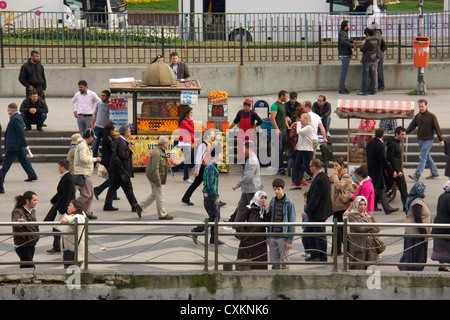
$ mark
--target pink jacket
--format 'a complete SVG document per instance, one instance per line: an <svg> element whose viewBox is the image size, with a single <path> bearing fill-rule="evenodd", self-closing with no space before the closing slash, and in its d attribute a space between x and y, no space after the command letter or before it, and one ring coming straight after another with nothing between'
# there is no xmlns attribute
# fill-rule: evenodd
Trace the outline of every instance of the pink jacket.
<svg viewBox="0 0 450 320"><path fill-rule="evenodd" d="M359 188L358 188L357 192L353 195L352 199L354 200L357 196L364 196L367 200L367 212L373 213L374 211L374 206L375 200L374 189L371 178L369 176L368 178L360 182Z"/></svg>

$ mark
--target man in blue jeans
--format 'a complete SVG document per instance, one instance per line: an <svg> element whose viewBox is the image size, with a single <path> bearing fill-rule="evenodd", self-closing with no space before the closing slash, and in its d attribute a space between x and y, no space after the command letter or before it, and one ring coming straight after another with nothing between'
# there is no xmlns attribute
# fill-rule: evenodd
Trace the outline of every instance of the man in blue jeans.
<svg viewBox="0 0 450 320"><path fill-rule="evenodd" d="M419 164L414 174L408 176L415 181L418 182L426 165L428 166L431 172L431 176L425 177L428 179L433 179L439 176L437 167L430 154L431 148L433 144L433 137L435 131L438 138L440 147L444 145L443 138L438 121L435 115L429 111L427 106L428 102L424 99L418 100L419 112L414 118L406 130L406 135L418 128L417 137L420 151Z"/></svg>
<svg viewBox="0 0 450 320"><path fill-rule="evenodd" d="M353 49L355 48L356 42L351 40L348 35L348 31L350 27L349 20L345 20L341 22L341 28L339 33L338 42L338 51L339 57L341 61L341 71L339 87L339 94L348 94L351 92L345 88L345 82L348 72L348 70L352 54L353 54Z"/></svg>

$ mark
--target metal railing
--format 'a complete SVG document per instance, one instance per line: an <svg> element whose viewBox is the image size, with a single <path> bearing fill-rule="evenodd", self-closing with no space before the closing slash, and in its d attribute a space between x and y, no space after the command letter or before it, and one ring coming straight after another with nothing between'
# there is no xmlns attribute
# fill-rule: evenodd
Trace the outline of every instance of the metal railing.
<svg viewBox="0 0 450 320"><path fill-rule="evenodd" d="M0 44L1 66L21 64L28 60L31 50L39 50L43 64L72 64L84 66L92 64L149 64L158 53L168 57L171 52L176 51L182 60L188 63L216 63L287 62L323 63L339 61L337 46L341 20L349 20L351 25L349 37L359 40L364 37L363 30L373 19L378 22L388 47L384 57L386 61L400 62L413 59L413 39L417 35L418 13L387 13L378 18L364 14L290 13L196 14L182 14L128 13L125 17L121 14L86 14L81 18L70 18L61 13L39 13L3 12L0 16ZM424 17L425 25L424 36L430 37L429 60L446 61L450 55L450 12L427 12ZM356 49L353 59L360 60L361 53ZM128 23L121 22L124 18Z"/></svg>
<svg viewBox="0 0 450 320"><path fill-rule="evenodd" d="M224 270L232 270L233 266L244 266L259 265L270 266L283 264L289 266L330 266L333 272L346 271L353 265L436 267L443 267L449 265L438 263L400 263L398 255L402 254L403 250L391 252L395 243L407 237L425 238L430 242L436 238L450 239L450 234L411 234L386 232L382 229L414 227L450 229L449 224L381 223L366 223L369 225L381 227L381 232L377 234L353 233L348 230L353 226L360 226L360 223L350 223L345 218L343 222L335 222L315 223L311 222L281 223L251 223L219 222L209 223L206 219L203 223L187 222L105 222L97 221L84 223L84 261L78 261L78 222L74 223L74 232L52 232L50 228L60 224L56 222L0 222L0 266L11 265L15 266L38 265L64 265L83 263L85 272L93 265L170 265L179 268L189 265L202 267L203 271L219 271L221 265ZM308 250L304 251L291 249L288 255L288 261L253 261L236 261L239 246L219 245L218 237L253 236L280 236L280 233L249 233L245 232L231 233L220 229L227 226L250 226L266 227L274 226L315 227L331 228L331 232L320 232L308 233L302 232L285 233L284 236L294 236L293 244L297 246L303 237L324 237L331 245L333 254L325 261L307 261L303 258L297 258L295 255L306 254ZM67 235L74 237L74 261L54 259L38 259L29 262L19 261L15 255L8 260L4 257L13 252L12 239L15 235L25 236L38 234L41 238L58 235L62 236ZM375 236L380 236L387 248L378 261L349 261L350 256L349 245L354 245L351 240L354 237ZM38 233L25 233L3 232L4 227L35 225L49 228L49 231L42 231ZM343 230L343 240L342 256L338 255L338 228ZM186 228L200 225L204 227L204 232L182 231ZM209 228L214 228L215 232L214 245L208 245L210 238ZM202 247L196 246L192 249L192 236L197 236ZM189 247L184 242L168 243L185 237L189 238ZM102 257L102 252L111 250L111 257ZM38 242L38 247L43 244ZM95 246L101 249L95 250ZM271 256L269 251L267 257Z"/></svg>

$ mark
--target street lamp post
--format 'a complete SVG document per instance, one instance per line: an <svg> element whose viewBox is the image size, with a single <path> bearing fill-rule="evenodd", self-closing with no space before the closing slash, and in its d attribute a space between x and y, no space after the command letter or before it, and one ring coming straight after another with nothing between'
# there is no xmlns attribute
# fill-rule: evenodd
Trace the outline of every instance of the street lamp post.
<svg viewBox="0 0 450 320"><path fill-rule="evenodd" d="M424 78L424 67L419 67L418 70L418 77L417 86L416 90L418 95L425 95L426 93L426 88ZM424 26L423 5L423 0L419 0L419 11L418 32L418 37L422 37L424 33Z"/></svg>

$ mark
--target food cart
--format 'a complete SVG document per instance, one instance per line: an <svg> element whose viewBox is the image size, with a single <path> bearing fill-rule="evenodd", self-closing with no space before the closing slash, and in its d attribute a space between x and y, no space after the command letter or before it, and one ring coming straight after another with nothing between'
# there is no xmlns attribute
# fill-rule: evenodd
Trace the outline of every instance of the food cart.
<svg viewBox="0 0 450 320"><path fill-rule="evenodd" d="M228 115L228 93L218 90L209 93L207 103L207 129L213 129L216 131L214 145L218 146L217 150L221 150L217 163L220 173L229 173L229 166L227 161L228 156L227 152L228 146L227 132L229 128Z"/></svg>
<svg viewBox="0 0 450 320"><path fill-rule="evenodd" d="M369 100L347 100L339 99L335 113L342 119L347 119L348 121L347 159L347 164L348 172L353 175L354 170L361 165L367 165L367 159L365 149L354 146L351 142L353 137L357 135L373 135L375 130L365 131L355 129L351 129L350 121L352 118L357 119L369 119L373 120L390 119L402 119L402 126L405 127L404 120L414 118L415 101L401 101Z"/></svg>
<svg viewBox="0 0 450 320"><path fill-rule="evenodd" d="M170 154L174 146L174 140L178 140L178 118L181 111L185 106L190 105L194 108L198 103L198 95L201 89L199 81L195 79L184 81L177 80L176 84L167 86L149 86L143 85L141 81L110 81L109 86L111 93L111 99L114 103L110 103L110 109L111 121L119 121L124 124L124 118L128 119L128 113L131 112L132 121L131 125L133 133L129 140L133 147L133 167L145 167L151 152L157 145L159 136L164 135L169 136L170 144L165 153ZM202 123L196 123L195 127L197 131L203 131ZM119 100L118 107L115 102Z"/></svg>

